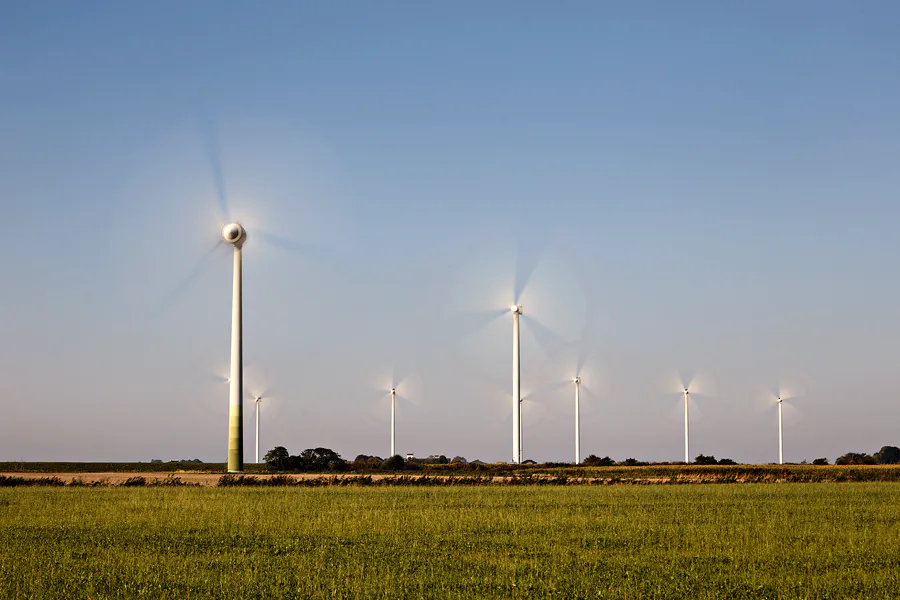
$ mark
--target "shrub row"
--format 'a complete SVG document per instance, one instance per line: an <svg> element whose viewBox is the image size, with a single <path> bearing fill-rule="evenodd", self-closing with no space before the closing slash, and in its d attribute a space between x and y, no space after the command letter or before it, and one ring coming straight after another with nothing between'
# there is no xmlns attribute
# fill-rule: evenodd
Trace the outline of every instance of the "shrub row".
<svg viewBox="0 0 900 600"><path fill-rule="evenodd" d="M56 486L79 487L176 487L187 486L198 487L200 483L192 483L183 481L179 477L171 476L161 479L147 479L141 476L131 477L120 483L116 484L111 483L107 480L92 481L88 482L78 478L74 478L67 483L59 477L48 477L32 478L0 475L0 487Z"/></svg>

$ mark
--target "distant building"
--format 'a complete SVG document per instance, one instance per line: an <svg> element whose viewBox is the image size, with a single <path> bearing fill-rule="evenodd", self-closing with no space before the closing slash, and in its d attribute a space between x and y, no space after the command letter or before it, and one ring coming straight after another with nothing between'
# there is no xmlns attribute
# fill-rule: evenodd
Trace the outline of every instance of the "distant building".
<svg viewBox="0 0 900 600"><path fill-rule="evenodd" d="M406 460L413 460L415 459L415 455L412 453L407 453L405 459Z"/></svg>

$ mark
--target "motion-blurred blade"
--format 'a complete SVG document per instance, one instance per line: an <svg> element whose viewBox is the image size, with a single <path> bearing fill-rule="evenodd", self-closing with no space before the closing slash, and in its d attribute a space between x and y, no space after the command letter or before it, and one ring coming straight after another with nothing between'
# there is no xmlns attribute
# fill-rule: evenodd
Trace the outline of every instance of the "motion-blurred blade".
<svg viewBox="0 0 900 600"><path fill-rule="evenodd" d="M515 303L519 302L534 270L539 262L544 250L544 244L520 240L516 246L516 258L514 288L514 297Z"/></svg>
<svg viewBox="0 0 900 600"><path fill-rule="evenodd" d="M671 422L684 423L684 403L682 399L672 404L666 414L667 420ZM703 421L704 417L703 413L698 404L694 399L689 397L689 421L692 426Z"/></svg>
<svg viewBox="0 0 900 600"><path fill-rule="evenodd" d="M571 342L584 338L589 321L589 308L586 288L573 256L560 245L546 246L528 279L528 284L522 291L519 302L524 307L524 315L536 319L545 327L564 340Z"/></svg>
<svg viewBox="0 0 900 600"><path fill-rule="evenodd" d="M675 394L683 393L686 388L689 392L690 396L695 397L709 398L716 395L716 388L713 378L703 373L699 373L694 369L680 369L668 378L664 390L666 393Z"/></svg>
<svg viewBox="0 0 900 600"><path fill-rule="evenodd" d="M585 365L589 355L586 343L579 343L578 346L578 350L576 364L576 368L575 372L576 376L581 376L583 373Z"/></svg>
<svg viewBox="0 0 900 600"><path fill-rule="evenodd" d="M540 347L545 356L550 356L561 351L567 344L566 339L559 333L554 331L526 313L520 316L522 323L526 325L526 330L532 334Z"/></svg>
<svg viewBox="0 0 900 600"><path fill-rule="evenodd" d="M215 189L222 221L229 221L229 212L227 196L221 160L221 154L216 125L212 117L208 116L200 119L201 134L205 153L209 166Z"/></svg>
<svg viewBox="0 0 900 600"><path fill-rule="evenodd" d="M319 260L335 259L336 255L336 251L319 245L306 243L296 240L274 234L264 230L257 229L253 235L262 242L305 258L311 258Z"/></svg>
<svg viewBox="0 0 900 600"><path fill-rule="evenodd" d="M452 313L446 316L446 326L450 327L455 334L455 337L462 338L476 333L510 312L508 308L490 310Z"/></svg>
<svg viewBox="0 0 900 600"><path fill-rule="evenodd" d="M804 417L804 412L794 405L786 401L785 400L782 404L783 417L785 425L794 425L802 421Z"/></svg>
<svg viewBox="0 0 900 600"><path fill-rule="evenodd" d="M522 399L532 401L557 397L557 391L575 386L570 380L558 380L539 385L523 394Z"/></svg>
<svg viewBox="0 0 900 600"><path fill-rule="evenodd" d="M532 427L541 424L547 416L548 412L547 407L542 403L531 400L522 400L522 410L523 428L527 430Z"/></svg>
<svg viewBox="0 0 900 600"><path fill-rule="evenodd" d="M175 302L184 296L193 285L199 280L213 262L211 260L217 250L224 245L223 241L219 240L198 260L188 272L168 293L164 295L158 306L150 314L150 319L157 319L164 315Z"/></svg>

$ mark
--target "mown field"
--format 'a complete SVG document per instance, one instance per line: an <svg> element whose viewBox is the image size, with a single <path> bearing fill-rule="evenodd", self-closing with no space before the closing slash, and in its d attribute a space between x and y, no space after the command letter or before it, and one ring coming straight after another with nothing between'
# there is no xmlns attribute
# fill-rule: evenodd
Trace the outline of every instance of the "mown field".
<svg viewBox="0 0 900 600"><path fill-rule="evenodd" d="M512 487L138 488L20 487L0 489L0 598L109 598L113 597L328 598L893 598L900 597L900 483L808 483L670 486L526 486Z"/></svg>

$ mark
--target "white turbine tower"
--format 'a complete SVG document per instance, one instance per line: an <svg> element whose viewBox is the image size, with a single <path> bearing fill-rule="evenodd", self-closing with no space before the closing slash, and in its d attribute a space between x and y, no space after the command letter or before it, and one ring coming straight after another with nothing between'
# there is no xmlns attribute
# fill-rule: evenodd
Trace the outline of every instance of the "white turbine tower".
<svg viewBox="0 0 900 600"><path fill-rule="evenodd" d="M390 457L396 456L395 445L395 430L396 396L396 388L391 388L390 392L391 400L391 416L390 439Z"/></svg>
<svg viewBox="0 0 900 600"><path fill-rule="evenodd" d="M255 422L256 430L256 442L255 446L256 454L256 463L259 464L260 462L260 408L261 402L263 398L259 396L254 397L256 418Z"/></svg>
<svg viewBox="0 0 900 600"><path fill-rule="evenodd" d="M785 412L789 421L799 418L801 414L794 403L798 399L806 396L806 388L803 384L793 383L789 385L782 384L765 390L765 402L757 406L760 410L771 407L773 403L777 404L778 438L778 464L784 464L784 451L783 428Z"/></svg>
<svg viewBox="0 0 900 600"><path fill-rule="evenodd" d="M689 440L689 390L686 386L683 391L684 401L684 420L685 446L685 452L684 463L690 463Z"/></svg>
<svg viewBox="0 0 900 600"><path fill-rule="evenodd" d="M225 241L234 246L231 349L229 408L228 473L243 472L243 380L242 315L242 247L247 239L247 232L239 223L232 222L223 226L222 235Z"/></svg>
<svg viewBox="0 0 900 600"><path fill-rule="evenodd" d="M777 398L778 408L778 420L779 442L779 465L783 464L783 418L782 416L783 400L780 394Z"/></svg>
<svg viewBox="0 0 900 600"><path fill-rule="evenodd" d="M513 305L510 310L513 316L513 366L512 401L513 455L512 463L520 465L523 459L522 438L521 403L520 342L520 317L523 313L521 305Z"/></svg>
<svg viewBox="0 0 900 600"><path fill-rule="evenodd" d="M582 380L581 376L576 376L573 381L575 385L575 464L577 465L581 462L580 457L580 390Z"/></svg>

